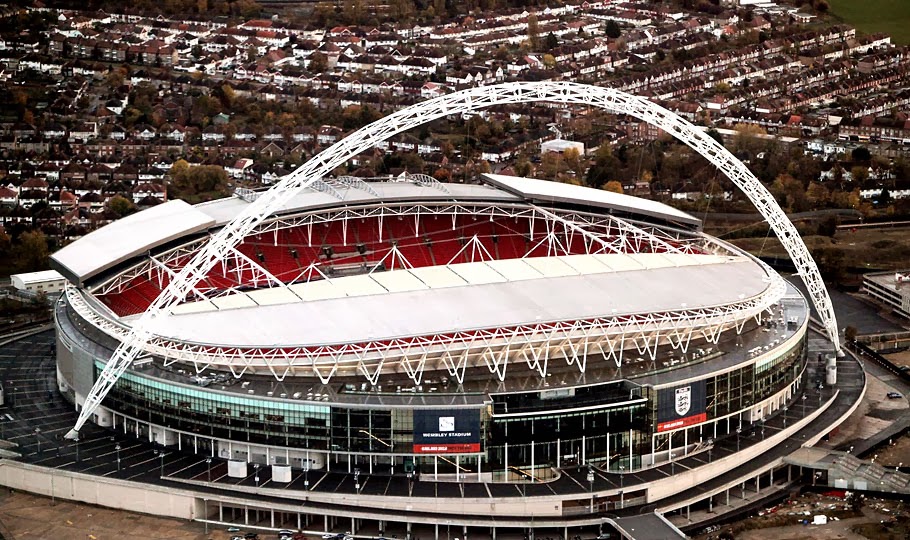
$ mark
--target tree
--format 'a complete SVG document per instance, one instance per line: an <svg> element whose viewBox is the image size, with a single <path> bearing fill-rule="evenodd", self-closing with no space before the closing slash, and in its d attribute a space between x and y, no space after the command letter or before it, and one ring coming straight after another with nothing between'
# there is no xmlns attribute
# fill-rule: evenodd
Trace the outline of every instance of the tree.
<svg viewBox="0 0 910 540"><path fill-rule="evenodd" d="M828 189L819 182L810 182L806 194L807 201L814 208L822 208L828 205L830 198L830 193Z"/></svg>
<svg viewBox="0 0 910 540"><path fill-rule="evenodd" d="M527 27L527 32L528 38L530 45L533 50L537 50L539 43L539 25L537 15L532 13L528 18Z"/></svg>
<svg viewBox="0 0 910 540"><path fill-rule="evenodd" d="M582 167L580 154L578 150L574 148L569 148L563 153L563 157L566 169L577 175L581 173L581 169Z"/></svg>
<svg viewBox="0 0 910 540"><path fill-rule="evenodd" d="M47 269L48 263L49 250L46 237L41 231L28 231L20 234L12 249L12 255L18 269L25 272L41 270Z"/></svg>
<svg viewBox="0 0 910 540"><path fill-rule="evenodd" d="M853 166L850 171L852 180L855 184L861 186L865 183L869 176L868 168L863 166Z"/></svg>
<svg viewBox="0 0 910 540"><path fill-rule="evenodd" d="M185 199L191 202L204 201L229 195L229 177L222 167L211 165L190 167L185 160L178 160L172 166L170 171L171 181L171 186L176 197Z"/></svg>
<svg viewBox="0 0 910 540"><path fill-rule="evenodd" d="M613 20L609 20L605 27L605 32L606 36L615 39L621 37L621 30L618 24Z"/></svg>
<svg viewBox="0 0 910 540"><path fill-rule="evenodd" d="M513 169L516 175L520 177L529 177L532 173L533 167L525 155L521 155L514 164Z"/></svg>
<svg viewBox="0 0 910 540"><path fill-rule="evenodd" d="M132 213L136 210L134 203L130 200L120 195L116 195L107 201L107 207L108 209L120 218Z"/></svg>
<svg viewBox="0 0 910 540"><path fill-rule="evenodd" d="M861 146L854 148L851 152L851 157L853 161L867 161L871 160L871 152L866 147Z"/></svg>
<svg viewBox="0 0 910 540"><path fill-rule="evenodd" d="M544 50L549 51L559 46L559 41L557 37L551 32L547 34L544 43Z"/></svg>
<svg viewBox="0 0 910 540"><path fill-rule="evenodd" d="M323 53L319 51L314 51L310 56L308 66L309 71L316 73L321 73L325 71L328 66L326 57Z"/></svg>
<svg viewBox="0 0 910 540"><path fill-rule="evenodd" d="M736 135L734 139L734 151L746 153L750 155L757 153L764 144L764 142L759 136L766 135L766 131L760 126L756 124L739 124L735 126Z"/></svg>
<svg viewBox="0 0 910 540"><path fill-rule="evenodd" d="M603 190L615 193L621 194L625 193L622 185L619 181L611 180L604 184L602 187Z"/></svg>

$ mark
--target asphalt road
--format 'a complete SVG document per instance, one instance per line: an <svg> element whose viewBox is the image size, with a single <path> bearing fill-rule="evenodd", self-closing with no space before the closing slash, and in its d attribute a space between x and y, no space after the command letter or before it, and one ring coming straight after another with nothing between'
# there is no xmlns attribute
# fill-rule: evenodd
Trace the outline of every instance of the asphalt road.
<svg viewBox="0 0 910 540"><path fill-rule="evenodd" d="M840 331L848 326L852 326L856 328L859 334L873 334L902 331L906 329L880 316L876 307L870 302L865 302L838 290L829 288L829 294L831 298ZM806 289L801 279L796 274L785 277L800 290L802 294L808 297ZM818 319L817 311L812 307L812 316Z"/></svg>

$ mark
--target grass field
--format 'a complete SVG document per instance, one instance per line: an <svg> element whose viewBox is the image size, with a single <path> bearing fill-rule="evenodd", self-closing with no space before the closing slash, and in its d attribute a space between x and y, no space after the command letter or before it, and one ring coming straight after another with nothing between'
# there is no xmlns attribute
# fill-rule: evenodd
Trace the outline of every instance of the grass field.
<svg viewBox="0 0 910 540"><path fill-rule="evenodd" d="M802 237L809 249L837 247L844 252L847 266L856 269L879 270L894 270L906 268L910 257L910 231L904 227L895 229L860 229L855 232L847 230L839 230L833 239L825 236L807 235ZM768 238L746 238L731 240L732 243L756 255L787 257L786 251L772 233Z"/></svg>
<svg viewBox="0 0 910 540"><path fill-rule="evenodd" d="M855 27L860 31L866 33L882 32L891 35L893 43L904 45L910 44L910 0L828 0L831 8L831 12L841 18L846 23Z"/></svg>

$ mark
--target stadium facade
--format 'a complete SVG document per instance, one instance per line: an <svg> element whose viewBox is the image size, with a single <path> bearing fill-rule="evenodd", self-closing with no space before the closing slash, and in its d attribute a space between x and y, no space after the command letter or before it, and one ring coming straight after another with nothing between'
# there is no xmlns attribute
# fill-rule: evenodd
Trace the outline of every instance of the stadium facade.
<svg viewBox="0 0 910 540"><path fill-rule="evenodd" d="M764 263L701 230L700 220L663 204L598 190L531 179L486 175L481 185L441 184L419 176L369 184L342 178L325 189L305 189L249 235L195 287L193 295L156 321L144 354L118 380L92 421L163 445L225 459L296 468L404 472L473 481L546 480L567 464L594 464L608 471L634 472L708 448L713 440L773 415L796 395L807 361L808 304L800 294ZM57 309L59 387L78 408L131 325L191 257L250 202L236 197L194 206L175 200L126 218L77 241L53 255L54 265L71 283Z"/></svg>

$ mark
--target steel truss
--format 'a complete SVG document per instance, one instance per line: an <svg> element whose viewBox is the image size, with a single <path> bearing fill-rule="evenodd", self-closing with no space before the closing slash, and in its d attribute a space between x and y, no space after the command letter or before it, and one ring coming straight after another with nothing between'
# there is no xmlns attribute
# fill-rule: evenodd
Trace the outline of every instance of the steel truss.
<svg viewBox="0 0 910 540"><path fill-rule="evenodd" d="M419 385L426 371L444 370L461 384L467 368L484 366L502 382L509 362L522 362L545 377L550 360L563 360L585 373L589 356L601 356L621 367L628 350L654 361L660 344L685 353L693 339L716 344L725 330L733 328L740 333L748 320L762 318L786 292L786 284L781 277L765 266L772 282L760 295L729 304L651 313L615 315L588 320L538 322L531 324L380 341L306 346L242 347L175 341L162 336L150 335L144 351L163 358L166 365L178 363L192 364L197 373L210 369L227 369L238 377L249 371L256 373L269 372L279 380L289 376L316 376L325 384L335 376L363 375L374 386L382 374L403 372ZM68 302L79 316L117 340L124 340L131 330L128 325L104 316L85 301L82 291L70 286L66 292Z"/></svg>
<svg viewBox="0 0 910 540"><path fill-rule="evenodd" d="M356 131L315 156L251 203L228 225L218 231L169 284L134 324L103 370L87 397L74 427L66 436L74 438L83 424L89 419L117 380L143 350L154 329L154 319L168 312L170 307L185 300L207 273L253 230L303 189L345 163L349 158L368 150L398 133L412 129L439 118L470 113L490 106L544 101L598 107L616 113L629 115L662 129L691 147L708 160L744 192L773 229L795 264L831 340L839 353L841 348L836 320L828 294L815 263L797 231L771 195L749 170L718 142L687 121L646 99L612 89L564 81L516 82L471 88L425 101L397 111Z"/></svg>

